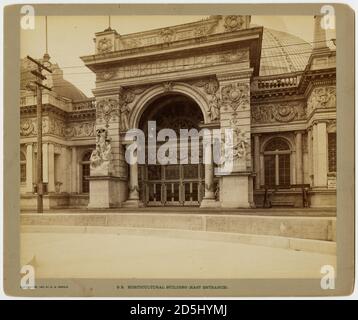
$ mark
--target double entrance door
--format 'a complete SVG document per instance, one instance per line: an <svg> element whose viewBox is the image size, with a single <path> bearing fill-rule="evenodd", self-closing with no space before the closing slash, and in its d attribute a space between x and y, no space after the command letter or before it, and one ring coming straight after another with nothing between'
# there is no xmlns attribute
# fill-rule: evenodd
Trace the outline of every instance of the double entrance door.
<svg viewBox="0 0 358 320"><path fill-rule="evenodd" d="M152 165L142 166L140 169L140 192L142 200L146 206L198 206L202 199L204 192L204 170L202 164L179 164L175 165Z"/></svg>

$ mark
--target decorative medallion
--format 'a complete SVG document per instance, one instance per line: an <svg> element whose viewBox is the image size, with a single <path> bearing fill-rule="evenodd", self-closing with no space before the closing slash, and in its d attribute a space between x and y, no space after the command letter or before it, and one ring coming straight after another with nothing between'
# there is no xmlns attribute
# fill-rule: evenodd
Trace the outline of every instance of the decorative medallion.
<svg viewBox="0 0 358 320"><path fill-rule="evenodd" d="M244 23L245 21L243 17L238 15L229 15L231 16L226 16L224 22L224 26L226 31L235 31L243 28Z"/></svg>
<svg viewBox="0 0 358 320"><path fill-rule="evenodd" d="M22 121L21 120L20 127L20 135L23 136L27 136L31 135L34 131L34 125L31 120L27 120L29 119Z"/></svg>
<svg viewBox="0 0 358 320"><path fill-rule="evenodd" d="M100 39L97 46L98 52L103 53L107 52L112 51L113 45L111 39L105 37L101 39Z"/></svg>
<svg viewBox="0 0 358 320"><path fill-rule="evenodd" d="M159 34L163 41L163 42L167 43L173 41L174 39L175 34L174 30L173 30L169 28L164 28L166 29L162 29Z"/></svg>
<svg viewBox="0 0 358 320"><path fill-rule="evenodd" d="M239 83L233 83L223 87L221 91L223 106L224 104L227 111L230 106L234 113L235 115L240 106L243 110L244 109L249 105L249 87L247 84Z"/></svg>
<svg viewBox="0 0 358 320"><path fill-rule="evenodd" d="M117 114L118 116L118 101L114 99L108 98L104 98L106 99L99 100L96 105L96 108L97 118L105 121L107 127L111 118L116 116Z"/></svg>

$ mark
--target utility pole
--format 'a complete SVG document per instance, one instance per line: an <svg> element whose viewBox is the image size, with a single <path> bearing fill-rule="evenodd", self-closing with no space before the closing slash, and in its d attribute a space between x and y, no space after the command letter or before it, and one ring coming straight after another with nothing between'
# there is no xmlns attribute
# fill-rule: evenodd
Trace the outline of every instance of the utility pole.
<svg viewBox="0 0 358 320"><path fill-rule="evenodd" d="M31 73L36 76L36 81L34 82L36 86L37 106L37 212L42 214L43 210L43 199L44 189L43 180L42 147L42 88L50 91L52 89L42 84L42 81L47 78L42 74L42 69L52 73L52 71L42 64L29 56L27 56L27 60L28 59L37 65L37 70L32 70Z"/></svg>

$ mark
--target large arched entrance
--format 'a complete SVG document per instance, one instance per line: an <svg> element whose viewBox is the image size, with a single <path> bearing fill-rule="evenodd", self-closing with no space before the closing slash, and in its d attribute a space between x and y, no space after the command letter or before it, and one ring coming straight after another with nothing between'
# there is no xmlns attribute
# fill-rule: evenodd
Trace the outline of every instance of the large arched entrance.
<svg viewBox="0 0 358 320"><path fill-rule="evenodd" d="M157 159L149 163L147 156L145 165L139 165L139 178L140 200L147 206L199 206L204 194L204 168L202 160L202 147L198 148L197 161L192 161L191 156L191 143L189 138L188 140L189 144L185 144L180 138L180 129L196 129L200 132L200 125L205 121L200 107L190 98L184 95L176 93L170 93L157 98L148 105L142 115L139 122L139 128L145 133L146 139L146 144L148 144L148 136L151 131L148 127L148 121L155 121L156 127L156 137L161 129L169 129L173 130L178 138L176 141L176 155L177 163L162 164L157 157ZM156 150L169 141L156 141ZM183 161L183 148L187 148L187 161Z"/></svg>

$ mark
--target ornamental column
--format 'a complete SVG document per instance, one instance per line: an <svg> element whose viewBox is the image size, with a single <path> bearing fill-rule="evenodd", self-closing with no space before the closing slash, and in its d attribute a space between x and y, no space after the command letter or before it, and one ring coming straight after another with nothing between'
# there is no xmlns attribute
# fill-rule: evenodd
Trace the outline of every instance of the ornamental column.
<svg viewBox="0 0 358 320"><path fill-rule="evenodd" d="M32 193L33 191L33 147L32 143L28 143L26 147L26 190L28 193Z"/></svg>
<svg viewBox="0 0 358 320"><path fill-rule="evenodd" d="M257 134L255 134L254 137L254 162L255 178L255 189L258 190L260 189L260 183L261 185L260 176L260 136Z"/></svg>
<svg viewBox="0 0 358 320"><path fill-rule="evenodd" d="M140 207L139 194L138 170L138 165L137 150L128 150L131 148L135 149L134 148L132 144L135 141L131 141L126 143L126 154L128 154L129 170L129 193L128 200L123 203L124 208L125 207Z"/></svg>
<svg viewBox="0 0 358 320"><path fill-rule="evenodd" d="M55 173L54 154L54 145L53 143L49 143L48 146L48 192L55 192Z"/></svg>
<svg viewBox="0 0 358 320"><path fill-rule="evenodd" d="M307 133L307 140L308 158L308 172L309 182L312 187L313 168L313 164L312 149L312 127L309 127Z"/></svg>
<svg viewBox="0 0 358 320"><path fill-rule="evenodd" d="M327 133L326 122L320 122L313 124L313 148L314 170L314 187L327 187L327 178L328 162L327 139Z"/></svg>
<svg viewBox="0 0 358 320"><path fill-rule="evenodd" d="M77 166L78 168L77 159L77 151L75 146L72 147L71 162L71 191L72 193L76 193L78 192L77 187L77 183L78 179L77 174Z"/></svg>
<svg viewBox="0 0 358 320"><path fill-rule="evenodd" d="M205 190L204 197L201 203L200 207L204 208L207 207L216 207L219 205L215 199L214 182L214 176L213 155L211 133L212 132L208 131L206 136L204 136L203 144L204 152L204 157L205 179Z"/></svg>
<svg viewBox="0 0 358 320"><path fill-rule="evenodd" d="M43 159L43 182L48 184L49 180L49 174L48 176L49 170L49 166L48 168L49 163L48 154L48 145L47 143L43 143L42 147Z"/></svg>
<svg viewBox="0 0 358 320"><path fill-rule="evenodd" d="M296 140L296 183L298 184L302 184L303 182L302 160L302 133L300 132L296 132L295 140Z"/></svg>

